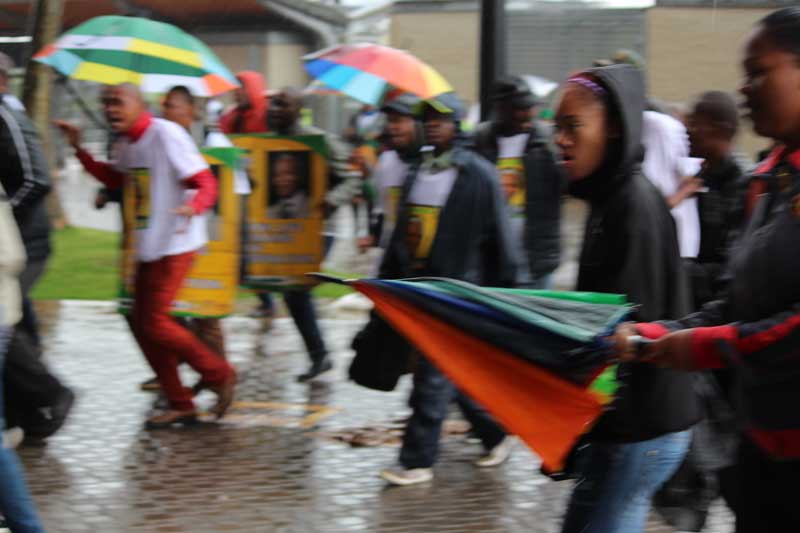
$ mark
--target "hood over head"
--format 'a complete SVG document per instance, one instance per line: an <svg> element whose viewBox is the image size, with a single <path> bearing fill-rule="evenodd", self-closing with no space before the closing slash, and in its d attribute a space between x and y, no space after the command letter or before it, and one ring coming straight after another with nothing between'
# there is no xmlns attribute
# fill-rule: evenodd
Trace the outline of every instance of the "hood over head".
<svg viewBox="0 0 800 533"><path fill-rule="evenodd" d="M593 174L583 179L569 184L569 192L575 196L589 200L602 198L615 189L630 177L632 168L640 163L643 157L642 138L642 124L646 101L644 80L641 71L633 66L619 64L586 70L572 77L589 77L601 85L608 93L606 104L610 115L616 117L621 129L621 137L617 142L609 143L605 161Z"/></svg>
<svg viewBox="0 0 800 533"><path fill-rule="evenodd" d="M267 85L262 75L254 71L241 71L236 76L241 84L250 104L249 108L241 108L235 107L223 116L220 122L221 129L226 133L258 133L267 131L266 115L268 106L265 94Z"/></svg>
<svg viewBox="0 0 800 533"><path fill-rule="evenodd" d="M266 105L264 94L266 90L266 83L263 77L260 73L253 71L240 71L236 76L242 85L244 91L247 95L251 108L258 108Z"/></svg>

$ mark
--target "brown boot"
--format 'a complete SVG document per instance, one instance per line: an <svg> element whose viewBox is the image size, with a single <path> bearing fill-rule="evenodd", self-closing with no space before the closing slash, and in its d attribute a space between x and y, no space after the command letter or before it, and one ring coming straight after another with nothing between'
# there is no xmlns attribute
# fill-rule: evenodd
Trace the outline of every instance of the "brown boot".
<svg viewBox="0 0 800 533"><path fill-rule="evenodd" d="M165 429L171 428L177 426L184 426L191 425L197 422L197 415L196 410L192 409L187 411L170 410L154 416L148 419L145 424L145 428L150 430Z"/></svg>

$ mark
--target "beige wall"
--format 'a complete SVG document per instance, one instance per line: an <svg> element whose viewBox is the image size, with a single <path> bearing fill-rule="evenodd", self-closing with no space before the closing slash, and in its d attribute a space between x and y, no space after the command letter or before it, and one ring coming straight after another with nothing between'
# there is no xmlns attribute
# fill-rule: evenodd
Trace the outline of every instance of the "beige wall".
<svg viewBox="0 0 800 533"><path fill-rule="evenodd" d="M245 70L252 70L256 65L251 65L251 56L259 54L260 45L212 45L211 49L228 68L231 72L236 73Z"/></svg>
<svg viewBox="0 0 800 533"><path fill-rule="evenodd" d="M478 101L479 27L479 17L477 12L452 12L442 13L433 12L429 13L401 13L393 14L391 19L390 46L404 49L430 64L450 82L461 97L471 103Z"/></svg>
<svg viewBox="0 0 800 533"><path fill-rule="evenodd" d="M271 44L221 45L217 44L210 47L233 73L245 70L254 70L264 75L269 88L279 88L285 86L293 86L304 87L308 82L308 78L302 65L302 58L308 51L304 45L292 44Z"/></svg>
<svg viewBox="0 0 800 533"><path fill-rule="evenodd" d="M690 102L693 97L706 90L720 90L736 92L740 78L739 47L755 22L772 10L764 9L743 9L720 8L715 11L707 8L653 8L648 11L647 23L648 39L648 77L650 93L657 98L674 102ZM750 155L767 143L753 135L746 123L739 141L741 147Z"/></svg>
<svg viewBox="0 0 800 533"><path fill-rule="evenodd" d="M304 45L292 44L270 44L265 47L263 59L263 70L270 88L277 89L286 86L294 86L302 88L308 84L308 78L303 67L302 56L309 52Z"/></svg>

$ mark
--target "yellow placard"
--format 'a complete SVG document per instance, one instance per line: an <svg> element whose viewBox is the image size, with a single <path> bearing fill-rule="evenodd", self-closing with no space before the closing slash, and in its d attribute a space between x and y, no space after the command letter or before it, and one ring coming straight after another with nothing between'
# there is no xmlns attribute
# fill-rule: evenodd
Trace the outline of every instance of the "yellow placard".
<svg viewBox="0 0 800 533"><path fill-rule="evenodd" d="M217 204L206 213L208 227L209 241L206 247L198 252L191 269L177 295L172 307L172 314L183 316L210 317L222 317L233 313L238 283L241 247L240 236L240 202L234 191L234 177L232 168L219 159L206 154L205 158L218 180L219 192ZM120 306L122 313L131 307L136 270L136 229L145 229L150 212L150 196L149 175L146 169L136 169L131 171L125 184L123 195L123 225L122 276Z"/></svg>
<svg viewBox="0 0 800 533"><path fill-rule="evenodd" d="M320 149L324 149L324 136L279 137L263 135L249 136L237 136L232 139L235 145L248 151L253 189L248 201L245 232L246 242L243 247L245 266L244 285L259 289L279 290L314 284L305 274L319 271L323 255L322 236L323 220L321 208L327 188L327 162Z"/></svg>

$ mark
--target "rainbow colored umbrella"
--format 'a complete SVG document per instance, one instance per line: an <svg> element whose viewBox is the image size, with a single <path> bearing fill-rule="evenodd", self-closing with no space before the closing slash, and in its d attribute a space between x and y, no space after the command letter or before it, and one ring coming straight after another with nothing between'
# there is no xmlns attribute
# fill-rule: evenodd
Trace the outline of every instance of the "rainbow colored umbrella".
<svg viewBox="0 0 800 533"><path fill-rule="evenodd" d="M304 57L306 71L314 78L326 86L367 104L378 105L383 99L386 93L393 88L427 99L453 90L452 86L431 66L405 51L382 45L360 43L335 46L317 52Z"/></svg>
<svg viewBox="0 0 800 533"><path fill-rule="evenodd" d="M379 315L446 374L458 387L481 404L512 433L518 436L540 456L545 467L552 471L560 471L571 448L610 404L616 391L616 374L607 339L621 321L628 317L632 309L623 296L606 294L485 288L454 280L438 278L411 280L356 280L345 282L372 300Z"/></svg>
<svg viewBox="0 0 800 533"><path fill-rule="evenodd" d="M184 85L197 96L208 97L229 91L239 86L235 77L205 44L175 26L142 18L119 16L101 16L89 20L62 35L58 40L39 51L33 58L52 67L61 73L74 79L92 81L106 84L133 83L148 93L162 93L176 85Z"/></svg>

